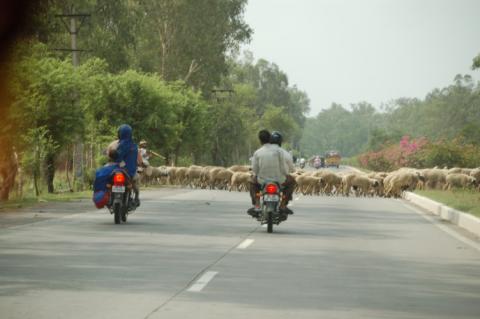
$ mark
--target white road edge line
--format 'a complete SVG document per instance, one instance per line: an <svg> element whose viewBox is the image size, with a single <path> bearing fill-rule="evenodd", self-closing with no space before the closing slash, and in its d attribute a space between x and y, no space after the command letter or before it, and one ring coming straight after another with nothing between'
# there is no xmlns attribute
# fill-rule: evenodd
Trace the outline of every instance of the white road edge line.
<svg viewBox="0 0 480 319"><path fill-rule="evenodd" d="M460 241L465 244L477 250L478 251L480 251L480 245L472 240L469 239L448 228L447 226L440 224L433 218L429 216L424 212L411 205L404 203L402 203L404 206L412 210L430 222L435 226L449 235Z"/></svg>
<svg viewBox="0 0 480 319"><path fill-rule="evenodd" d="M247 239L245 240L237 246L237 249L245 249L249 246L254 242L254 239Z"/></svg>
<svg viewBox="0 0 480 319"><path fill-rule="evenodd" d="M205 273L196 281L196 283L191 286L187 291L192 292L199 292L219 273L214 271L213 271L209 271Z"/></svg>

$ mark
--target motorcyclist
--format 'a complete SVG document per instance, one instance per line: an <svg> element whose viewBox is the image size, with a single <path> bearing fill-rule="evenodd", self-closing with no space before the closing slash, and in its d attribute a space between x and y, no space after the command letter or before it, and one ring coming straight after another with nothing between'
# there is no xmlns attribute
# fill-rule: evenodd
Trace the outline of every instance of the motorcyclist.
<svg viewBox="0 0 480 319"><path fill-rule="evenodd" d="M253 207L248 210L248 215L257 216L260 211L260 204L259 199L256 195L260 190L261 185L267 181L275 181L283 186L285 197L280 204L280 210L290 214L294 213L286 207L293 191L295 181L287 174L294 170L292 158L289 153L280 147L283 138L279 132L275 132L271 134L266 130L259 131L259 137L262 147L255 151L252 160L252 169L255 174L255 177L251 184L250 191Z"/></svg>
<svg viewBox="0 0 480 319"><path fill-rule="evenodd" d="M304 168L306 163L306 162L305 158L300 158L299 163L300 168Z"/></svg>
<svg viewBox="0 0 480 319"><path fill-rule="evenodd" d="M282 185L284 196L280 205L280 210L285 211L290 214L294 213L287 207L288 203L292 198L296 183L294 178L289 174L295 171L293 160L291 154L281 147L283 140L281 133L276 131L272 133L270 139L270 143L276 148L282 152L284 161L286 174L285 175L285 180Z"/></svg>
<svg viewBox="0 0 480 319"><path fill-rule="evenodd" d="M139 177L137 173L137 165L141 160L139 154L137 145L133 142L132 135L132 128L127 124L123 124L118 129L117 134L118 140L110 143L108 153L113 161L126 170L132 181L132 187L135 195L134 202L136 206L140 206L139 195L139 188L138 183Z"/></svg>
<svg viewBox="0 0 480 319"><path fill-rule="evenodd" d="M313 166L315 166L313 167L317 169L321 167L321 160L319 156L316 156L314 159Z"/></svg>

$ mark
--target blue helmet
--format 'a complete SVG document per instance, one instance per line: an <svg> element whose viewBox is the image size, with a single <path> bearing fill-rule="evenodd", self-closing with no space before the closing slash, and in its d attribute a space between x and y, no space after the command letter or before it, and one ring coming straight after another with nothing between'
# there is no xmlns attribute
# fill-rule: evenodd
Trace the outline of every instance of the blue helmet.
<svg viewBox="0 0 480 319"><path fill-rule="evenodd" d="M130 125L126 124L122 124L118 129L117 133L119 141L120 140L128 139L132 139L132 129Z"/></svg>

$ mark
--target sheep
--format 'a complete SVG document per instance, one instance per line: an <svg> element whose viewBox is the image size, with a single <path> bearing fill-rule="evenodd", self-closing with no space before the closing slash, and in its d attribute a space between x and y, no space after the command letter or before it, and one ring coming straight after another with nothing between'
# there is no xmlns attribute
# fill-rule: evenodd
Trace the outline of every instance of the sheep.
<svg viewBox="0 0 480 319"><path fill-rule="evenodd" d="M354 173L346 175L342 179L343 189L343 193L348 196L352 187L356 192L356 196L361 195L365 196L369 194L371 190L378 188L380 184L376 179L372 179L365 175Z"/></svg>
<svg viewBox="0 0 480 319"><path fill-rule="evenodd" d="M477 169L473 169L470 173L470 176L474 177L474 179L475 177L477 181L480 181L480 168L475 168Z"/></svg>
<svg viewBox="0 0 480 319"><path fill-rule="evenodd" d="M323 178L324 186L322 192L328 195L331 195L334 190L335 194L339 194L342 187L342 177L339 175L328 170L322 170L314 173L314 176Z"/></svg>
<svg viewBox="0 0 480 319"><path fill-rule="evenodd" d="M351 187L351 182L355 177L359 173L349 173L343 176L342 175L342 180L341 184L342 188L342 193L343 195L348 197L350 193Z"/></svg>
<svg viewBox="0 0 480 319"><path fill-rule="evenodd" d="M446 183L443 189L446 190L450 190L453 188L468 188L473 186L473 187L477 186L477 180L475 177L460 173L451 173L453 174L449 174L446 178Z"/></svg>
<svg viewBox="0 0 480 319"><path fill-rule="evenodd" d="M424 185L426 189L442 189L446 181L447 173L445 170L439 169L424 169L422 172L425 178L425 183Z"/></svg>
<svg viewBox="0 0 480 319"><path fill-rule="evenodd" d="M240 191L245 190L245 191L249 190L250 184L251 183L253 178L253 174L250 172L245 172L237 171L232 174L229 190L229 191L236 190Z"/></svg>
<svg viewBox="0 0 480 319"><path fill-rule="evenodd" d="M233 172L249 172L251 169L251 167L247 165L234 165L228 168L228 169Z"/></svg>
<svg viewBox="0 0 480 319"><path fill-rule="evenodd" d="M401 197L403 191L408 190L414 190L416 187L420 179L420 175L413 171L407 171L398 171L386 177L384 181L385 183L385 194L388 196Z"/></svg>
<svg viewBox="0 0 480 319"><path fill-rule="evenodd" d="M177 167L167 167L166 170L168 175L167 182L169 185L173 185L175 184L176 176Z"/></svg>
<svg viewBox="0 0 480 319"><path fill-rule="evenodd" d="M447 174L454 174L461 173L462 169L463 168L455 167L454 168L448 169Z"/></svg>
<svg viewBox="0 0 480 319"><path fill-rule="evenodd" d="M230 185L231 179L233 172L227 169L223 168L215 168L210 171L209 175L210 185L210 189L214 189L218 184L219 188L220 189L225 189Z"/></svg>
<svg viewBox="0 0 480 319"><path fill-rule="evenodd" d="M168 167L164 166L161 166L154 168L153 172L152 172L154 176L159 183L163 185L167 184L169 177L169 172Z"/></svg>
<svg viewBox="0 0 480 319"><path fill-rule="evenodd" d="M296 190L301 192L304 195L310 195L314 194L318 195L323 185L323 179L320 177L308 176L304 175L300 175L295 178L296 184L297 182Z"/></svg>
<svg viewBox="0 0 480 319"><path fill-rule="evenodd" d="M378 196L383 197L384 195L384 180L388 173L382 172L373 172L369 174L368 173L367 177L374 179L378 181L378 187L377 185L374 189L374 194Z"/></svg>
<svg viewBox="0 0 480 319"><path fill-rule="evenodd" d="M200 180L202 169L203 168L199 166L191 165L187 170L185 177L188 185L193 188L194 187L198 187L200 184Z"/></svg>
<svg viewBox="0 0 480 319"><path fill-rule="evenodd" d="M181 185L181 186L185 185L186 180L186 176L188 168L186 167L178 167L176 168L175 177L176 175L175 180L176 184Z"/></svg>

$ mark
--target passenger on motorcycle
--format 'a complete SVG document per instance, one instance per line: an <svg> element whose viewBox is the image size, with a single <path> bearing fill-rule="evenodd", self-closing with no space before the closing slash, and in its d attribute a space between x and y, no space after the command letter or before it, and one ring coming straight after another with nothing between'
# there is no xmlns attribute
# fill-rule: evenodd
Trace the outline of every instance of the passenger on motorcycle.
<svg viewBox="0 0 480 319"><path fill-rule="evenodd" d="M132 181L132 185L135 196L134 202L136 206L140 206L139 195L139 188L138 183L139 177L137 173L137 165L142 162L139 154L137 145L133 142L132 135L132 128L126 124L122 124L118 130L118 139L110 144L107 151L109 156L113 162L118 163L120 167L124 168L126 170Z"/></svg>
<svg viewBox="0 0 480 319"><path fill-rule="evenodd" d="M252 169L255 174L255 177L251 184L250 191L253 207L248 210L248 214L253 216L258 215L260 208L260 203L257 194L260 191L261 185L268 181L273 181L278 182L282 186L285 197L280 204L280 210L292 214L294 213L286 207L290 199L291 200L293 191L295 186L295 180L288 174L294 171L293 161L290 155L287 151L280 147L282 142L282 136L278 131L271 134L266 130L259 131L259 137L262 147L255 151L252 160Z"/></svg>

